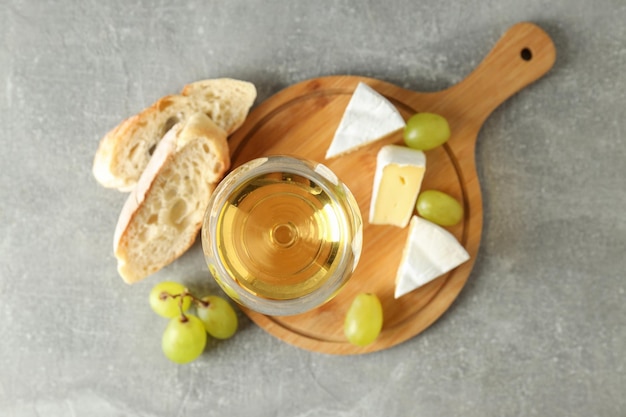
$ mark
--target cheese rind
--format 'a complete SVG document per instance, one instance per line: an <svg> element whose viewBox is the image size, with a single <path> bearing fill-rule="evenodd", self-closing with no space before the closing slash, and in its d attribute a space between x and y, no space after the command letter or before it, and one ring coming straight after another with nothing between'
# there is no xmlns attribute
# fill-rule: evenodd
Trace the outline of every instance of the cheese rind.
<svg viewBox="0 0 626 417"><path fill-rule="evenodd" d="M431 222L414 215L410 223L408 238L404 248L402 258L396 274L394 295L396 299L420 287L455 268L468 260L470 256L465 249L450 232Z"/></svg>
<svg viewBox="0 0 626 417"><path fill-rule="evenodd" d="M377 156L377 162L373 185L372 197L370 207L369 220L370 224L387 225L393 225L399 227L406 227L415 210L415 206L426 167L426 158L424 152L403 146L393 145L388 145L381 148Z"/></svg>
<svg viewBox="0 0 626 417"><path fill-rule="evenodd" d="M395 106L379 93L366 84L359 82L348 104L326 154L327 159L353 151L365 145L375 141L405 126L405 121Z"/></svg>

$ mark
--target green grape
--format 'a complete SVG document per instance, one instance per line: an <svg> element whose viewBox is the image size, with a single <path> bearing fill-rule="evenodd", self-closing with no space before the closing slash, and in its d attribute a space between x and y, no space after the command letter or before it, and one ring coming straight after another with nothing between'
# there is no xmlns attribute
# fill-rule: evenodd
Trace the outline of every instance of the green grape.
<svg viewBox="0 0 626 417"><path fill-rule="evenodd" d="M171 296L181 294L186 291L185 287L179 283L166 281L155 285L152 289L149 296L150 305L154 312L159 315L166 318L171 318L180 314L180 310L179 305L180 301L180 297L171 297ZM183 312L188 310L192 301L191 297L187 296L183 298L182 308Z"/></svg>
<svg viewBox="0 0 626 417"><path fill-rule="evenodd" d="M403 133L404 141L408 147L419 150L429 150L441 145L447 141L451 135L449 124L445 118L437 114L424 112L415 114L408 120Z"/></svg>
<svg viewBox="0 0 626 417"><path fill-rule="evenodd" d="M206 296L201 299L209 305L205 307L200 303L197 304L196 312L202 322L207 332L212 336L219 339L227 339L234 335L238 326L238 319L234 309L228 301L218 296Z"/></svg>
<svg viewBox="0 0 626 417"><path fill-rule="evenodd" d="M203 352L206 345L207 338L207 334L200 319L192 315L184 315L186 316L176 317L170 320L163 334L162 341L162 349L166 357L175 363L182 364L190 362L194 360Z"/></svg>
<svg viewBox="0 0 626 417"><path fill-rule="evenodd" d="M418 214L425 219L442 226L452 226L460 222L463 217L463 207L456 199L447 194L440 191L432 190L422 191L418 197L416 205Z"/></svg>
<svg viewBox="0 0 626 417"><path fill-rule="evenodd" d="M382 306L379 299L375 294L367 293L361 293L356 296L348 310L345 318L344 327L344 333L349 342L358 346L366 346L373 342L378 336L382 328L383 322L383 315Z"/></svg>

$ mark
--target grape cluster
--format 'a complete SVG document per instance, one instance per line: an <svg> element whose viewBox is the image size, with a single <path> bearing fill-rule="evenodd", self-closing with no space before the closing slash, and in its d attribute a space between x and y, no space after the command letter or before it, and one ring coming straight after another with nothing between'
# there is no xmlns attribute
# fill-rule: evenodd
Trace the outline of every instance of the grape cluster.
<svg viewBox="0 0 626 417"><path fill-rule="evenodd" d="M231 304L223 298L215 295L211 295L200 298L193 295L189 290L179 283L167 281L155 285L150 292L149 299L151 307L155 313L170 320L163 334L162 341L162 349L166 357L176 363L182 364L190 362L198 358L205 348L207 341L207 334L218 339L227 339L233 336L238 326L238 318ZM195 308L196 315L187 312L193 304Z"/></svg>

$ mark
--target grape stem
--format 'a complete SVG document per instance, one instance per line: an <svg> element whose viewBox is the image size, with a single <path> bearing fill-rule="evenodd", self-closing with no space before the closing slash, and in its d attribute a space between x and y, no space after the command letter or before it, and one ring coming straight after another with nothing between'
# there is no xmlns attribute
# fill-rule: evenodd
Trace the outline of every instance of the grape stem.
<svg viewBox="0 0 626 417"><path fill-rule="evenodd" d="M168 298L179 298L179 306L182 311L182 303L184 298L187 297L191 298L195 302L200 305L204 308L209 308L210 302L202 300L194 295L186 289L182 293L178 294L171 294L167 292L163 291L160 295L160 299L164 300Z"/></svg>
<svg viewBox="0 0 626 417"><path fill-rule="evenodd" d="M180 313L180 321L181 323L185 323L188 321L188 317L184 314L183 306L184 296L184 295L187 291L186 289L182 294L183 296L179 296L182 295L180 293L179 295L178 305Z"/></svg>

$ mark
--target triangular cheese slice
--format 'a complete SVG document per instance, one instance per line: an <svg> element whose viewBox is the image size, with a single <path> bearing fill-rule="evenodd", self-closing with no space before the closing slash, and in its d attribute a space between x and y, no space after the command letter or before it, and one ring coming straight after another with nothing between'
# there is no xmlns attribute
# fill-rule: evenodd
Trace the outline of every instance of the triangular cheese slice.
<svg viewBox="0 0 626 417"><path fill-rule="evenodd" d="M374 178L369 220L370 224L391 225L403 228L407 226L415 209L416 202L426 168L426 158L424 152L404 146L392 145L386 145L381 148L377 156L377 163Z"/></svg>
<svg viewBox="0 0 626 417"><path fill-rule="evenodd" d="M361 81L357 86L345 111L326 154L327 159L352 151L387 135L405 126L405 121L395 106L379 93Z"/></svg>
<svg viewBox="0 0 626 417"><path fill-rule="evenodd" d="M410 292L455 268L470 258L468 253L452 234L443 228L429 221L414 215L410 222L408 239L404 248L401 262L397 271L394 297L398 298Z"/></svg>

